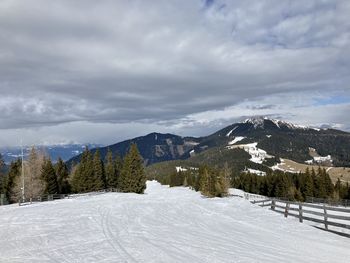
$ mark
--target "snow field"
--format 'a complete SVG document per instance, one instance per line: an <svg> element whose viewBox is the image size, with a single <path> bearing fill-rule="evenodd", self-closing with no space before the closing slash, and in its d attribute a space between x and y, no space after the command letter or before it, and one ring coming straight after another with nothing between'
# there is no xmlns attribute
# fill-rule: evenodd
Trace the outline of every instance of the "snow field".
<svg viewBox="0 0 350 263"><path fill-rule="evenodd" d="M206 199L198 193L183 187L169 188L153 181L147 183L146 195L111 193L94 196L85 196L77 198L36 204L21 207L14 205L0 207L0 262L347 262L350 255L350 240L333 234L324 232L304 224L284 219L281 215L259 207L240 197Z"/></svg>
<svg viewBox="0 0 350 263"><path fill-rule="evenodd" d="M239 148L242 149L251 155L250 161L254 162L255 163L262 164L266 158L270 158L274 157L266 153L266 151L257 147L257 142L253 143L236 145L230 145L226 147L229 149Z"/></svg>

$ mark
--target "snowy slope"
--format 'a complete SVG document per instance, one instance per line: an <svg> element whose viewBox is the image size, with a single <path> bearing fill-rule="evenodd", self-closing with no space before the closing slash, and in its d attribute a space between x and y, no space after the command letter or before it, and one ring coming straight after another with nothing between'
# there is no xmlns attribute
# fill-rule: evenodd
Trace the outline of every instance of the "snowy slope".
<svg viewBox="0 0 350 263"><path fill-rule="evenodd" d="M267 154L267 152L266 151L257 147L257 142L253 143L245 144L234 145L230 145L226 147L229 149L233 149L238 148L242 149L251 155L250 161L254 162L255 163L262 164L266 158L271 158L274 156ZM246 138L244 137L239 137L242 138Z"/></svg>
<svg viewBox="0 0 350 263"><path fill-rule="evenodd" d="M347 262L350 256L350 240L330 233L324 232L292 220L285 219L280 215L254 205L239 197L207 199L200 196L200 194L182 187L170 189L155 182L148 182L146 195L114 193L36 204L21 207L15 206L0 207L0 262Z"/></svg>
<svg viewBox="0 0 350 263"><path fill-rule="evenodd" d="M236 137L231 141L227 143L230 145L235 144L236 143L246 138L247 137L240 136L238 136Z"/></svg>

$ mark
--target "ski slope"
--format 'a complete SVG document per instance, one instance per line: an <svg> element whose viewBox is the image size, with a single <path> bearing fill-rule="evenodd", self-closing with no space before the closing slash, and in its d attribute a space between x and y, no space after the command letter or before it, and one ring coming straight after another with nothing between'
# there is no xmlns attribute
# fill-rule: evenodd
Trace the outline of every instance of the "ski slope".
<svg viewBox="0 0 350 263"><path fill-rule="evenodd" d="M0 207L0 262L207 262L348 262L350 255L350 239L321 231L310 226L287 219L280 215L254 205L239 197L207 199L200 196L200 194L183 187L169 188L153 181L147 183L146 195L111 193L93 196L83 196L76 198L36 204L20 207L16 205Z"/></svg>

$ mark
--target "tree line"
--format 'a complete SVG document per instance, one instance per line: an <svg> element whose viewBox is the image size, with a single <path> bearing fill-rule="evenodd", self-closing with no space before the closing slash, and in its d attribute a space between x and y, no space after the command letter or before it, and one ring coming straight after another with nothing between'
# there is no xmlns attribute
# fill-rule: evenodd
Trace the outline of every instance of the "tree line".
<svg viewBox="0 0 350 263"><path fill-rule="evenodd" d="M319 168L316 172L313 168L311 171L308 167L304 173L290 174L279 171L269 171L266 176L260 176L249 173L244 173L236 177L232 178L232 186L250 193L258 194L270 197L277 197L295 201L305 201L307 197L312 197L335 200L344 199L350 199L350 188L348 184L341 184L340 180L334 185L325 169Z"/></svg>
<svg viewBox="0 0 350 263"><path fill-rule="evenodd" d="M258 194L270 197L275 197L297 201L305 201L307 197L313 197L336 200L343 199L350 199L350 188L349 184L341 183L339 179L335 185L334 185L325 169L320 168L316 170L305 169L307 170L303 173L292 174L281 171L274 171L270 170L266 171L266 176L259 176L255 174L243 172L237 174L236 169L229 169L226 163L222 169L205 166L201 166L198 170L194 169L189 169L186 171L173 172L168 175L153 175L152 179L155 179L161 183L171 187L178 186L186 186L196 191L200 191L203 195L210 197L220 197L228 195L228 187L238 188L250 193Z"/></svg>
<svg viewBox="0 0 350 263"><path fill-rule="evenodd" d="M87 148L85 148L80 162L69 167L65 163L60 157L54 165L50 158L33 147L30 152L28 158L24 161L23 166L21 159L11 162L7 174L1 176L0 185L0 193L4 193L7 199L11 203L18 202L22 197L22 187L23 183L22 172L22 166L24 170L24 191L26 200L31 200L40 196L51 194L61 194L82 193L107 189L111 189L122 192L133 192L142 194L146 188L146 176L144 170L143 160L137 148L136 144L132 144L128 152L123 159L117 155L115 157L109 149L105 160L101 159L98 149L93 153ZM2 163L0 160L0 170Z"/></svg>
<svg viewBox="0 0 350 263"><path fill-rule="evenodd" d="M224 170L213 168L205 165L197 169L189 169L185 171L175 171L166 176L158 175L152 179L155 179L162 184L167 185L171 187L180 186L184 186L199 192L203 195L207 197L223 197L228 195L228 190L230 186L230 178L228 173Z"/></svg>

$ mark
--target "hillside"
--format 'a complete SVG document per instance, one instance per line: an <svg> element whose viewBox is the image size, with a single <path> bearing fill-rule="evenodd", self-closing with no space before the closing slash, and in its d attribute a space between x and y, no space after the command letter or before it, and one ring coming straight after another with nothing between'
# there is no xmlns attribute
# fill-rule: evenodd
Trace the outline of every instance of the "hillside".
<svg viewBox="0 0 350 263"><path fill-rule="evenodd" d="M128 149L131 143L136 143L145 161L146 165L167 161L188 159L201 153L209 151L226 152L225 159L226 160L235 158L234 153L229 159L229 153L224 150L228 148L240 148L245 150L251 156L250 160L257 164L261 164L266 163L270 166L274 165L280 158L284 158L303 163L307 162L319 165L346 166L350 167L350 133L332 129L321 129L295 125L287 122L265 118L252 118L239 123L232 124L208 136L196 138L192 137L182 137L171 134L164 134L154 133L118 143L105 147L99 148L103 159L109 147L113 153L124 156ZM69 165L73 162L77 163L80 158L80 154L70 160ZM223 163L216 156L216 162ZM213 162L215 161L207 158L206 161ZM215 156L209 153L207 155Z"/></svg>
<svg viewBox="0 0 350 263"><path fill-rule="evenodd" d="M331 155L333 165L338 166L350 166L350 133L332 129L320 129L309 127L295 125L287 122L265 118L252 118L244 121L244 122L231 125L207 137L203 138L200 144L195 147L195 152L200 152L205 149L215 146L219 146L224 147L228 145L236 138L240 138L239 144L257 143L257 147L266 151L267 153L276 157L287 158L299 162L304 162L311 159L310 152L310 148L314 148L320 156L324 156Z"/></svg>
<svg viewBox="0 0 350 263"><path fill-rule="evenodd" d="M192 148L199 143L200 139L191 137L183 137L171 134L152 133L147 135L124 141L111 145L104 147L100 147L98 148L100 152L102 159L104 159L109 148L113 153L115 155L125 156L131 145L133 143L137 144L139 150L144 159L146 165L148 165L159 162L178 159L184 159L190 157L189 153ZM75 163L79 162L81 155L78 155L68 161L68 164ZM90 150L94 153L97 148L94 148Z"/></svg>
<svg viewBox="0 0 350 263"><path fill-rule="evenodd" d="M296 172L305 172L307 168L310 170L314 169L315 170L319 169L317 165L311 165L299 163L286 159L281 159L281 163L277 165L274 166L273 169L277 169L282 171L295 173ZM337 179L339 178L341 182L345 183L350 182L350 168L346 167L324 167L329 175L333 182L334 183L336 183Z"/></svg>
<svg viewBox="0 0 350 263"><path fill-rule="evenodd" d="M212 262L343 262L350 257L349 239L319 230L291 219L286 219L280 215L251 204L247 201L238 197L206 199L198 193L182 187L170 188L160 185L156 182L147 182L146 195L114 193L92 196L83 196L76 198L19 207L15 205L0 207L0 262L7 262Z"/></svg>

